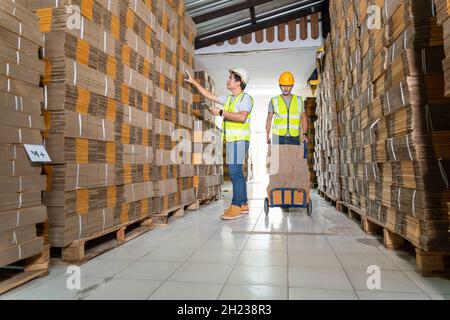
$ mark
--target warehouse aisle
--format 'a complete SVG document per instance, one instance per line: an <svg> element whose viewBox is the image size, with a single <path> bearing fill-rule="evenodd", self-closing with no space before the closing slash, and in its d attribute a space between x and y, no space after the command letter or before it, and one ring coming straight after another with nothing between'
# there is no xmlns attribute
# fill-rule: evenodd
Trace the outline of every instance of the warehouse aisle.
<svg viewBox="0 0 450 320"><path fill-rule="evenodd" d="M414 272L414 259L406 252L387 252L377 238L365 235L357 224L338 212L314 192L313 196L315 209L314 215L311 219L302 211L283 212L274 209L268 217L264 216L262 199L264 184L253 184L251 188L254 195L249 216L235 222L222 222L219 218L223 208L230 199L225 199L178 220L171 220L169 227L156 229L129 243L91 261L81 267L82 290L68 290L66 284L68 278L63 267L53 267L49 277L37 280L0 298L5 299L295 299L450 299L450 281L436 278L422 278ZM368 278L367 269L368 265L377 265L381 268L382 290L369 291L366 284ZM229 195L229 187L224 186L224 196Z"/></svg>

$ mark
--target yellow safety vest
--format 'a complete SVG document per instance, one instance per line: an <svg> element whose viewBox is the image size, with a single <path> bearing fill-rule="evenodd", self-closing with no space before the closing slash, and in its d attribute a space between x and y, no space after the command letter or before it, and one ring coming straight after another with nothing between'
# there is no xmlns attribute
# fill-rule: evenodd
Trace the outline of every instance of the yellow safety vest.
<svg viewBox="0 0 450 320"><path fill-rule="evenodd" d="M301 116L303 112L303 103L302 98L295 95L292 96L292 98L289 111L284 100L281 95L272 99L272 103L274 108L274 113L273 134L280 136L286 136L289 131L291 137L300 137L301 120Z"/></svg>
<svg viewBox="0 0 450 320"><path fill-rule="evenodd" d="M224 141L228 142L232 142L245 140L246 141L250 141L251 134L250 129L250 118L251 114L250 112L245 123L235 122L227 120L224 120L222 133L222 137ZM237 97L232 101L233 96L229 95L226 100L224 107L224 111L227 112L234 113L235 111L236 104L241 102L246 93L243 92ZM250 97L252 101L252 108L254 102L252 97Z"/></svg>

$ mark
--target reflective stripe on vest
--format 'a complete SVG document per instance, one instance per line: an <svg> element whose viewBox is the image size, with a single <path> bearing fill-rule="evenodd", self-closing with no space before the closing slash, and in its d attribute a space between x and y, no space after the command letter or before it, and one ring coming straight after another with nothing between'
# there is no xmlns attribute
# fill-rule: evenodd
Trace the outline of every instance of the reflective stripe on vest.
<svg viewBox="0 0 450 320"><path fill-rule="evenodd" d="M301 119L301 115L303 112L303 103L301 98L293 94L289 109L289 111L287 107L285 101L281 95L272 99L272 103L274 108L274 113L273 134L280 136L286 136L289 131L290 137L300 137Z"/></svg>
<svg viewBox="0 0 450 320"><path fill-rule="evenodd" d="M250 131L250 117L251 113L250 112L245 123L235 122L228 120L224 121L222 134L223 140L226 140L226 142L232 142L244 140L246 141L250 141L251 134ZM233 96L229 95L224 106L224 111L227 112L234 113L235 111L236 104L241 102L245 95L244 91L239 96L235 98L233 102L232 101ZM250 97L252 101L252 105L254 100Z"/></svg>

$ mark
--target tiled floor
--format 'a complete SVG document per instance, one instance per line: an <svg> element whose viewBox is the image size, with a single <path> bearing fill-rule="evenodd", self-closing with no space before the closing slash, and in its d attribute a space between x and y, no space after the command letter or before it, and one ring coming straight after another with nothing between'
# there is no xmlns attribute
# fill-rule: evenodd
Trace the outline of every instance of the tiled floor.
<svg viewBox="0 0 450 320"><path fill-rule="evenodd" d="M219 219L223 209L229 203L227 199L187 214L184 218L171 220L169 227L156 229L83 265L81 269L81 290L68 290L67 285L69 278L65 267L52 267L49 277L36 280L0 297L4 299L190 299L212 300L217 299L291 299L295 300L322 299L450 299L450 281L439 278L423 278L414 272L415 259L406 252L385 250L379 239L364 234L357 223L346 218L313 192L314 216L310 217L300 210L285 212L274 208L268 217L263 213L263 199L251 199L251 214L238 221L224 222ZM377 265L381 271L381 290L369 290L367 267ZM253 185L253 190L260 190L264 185Z"/></svg>

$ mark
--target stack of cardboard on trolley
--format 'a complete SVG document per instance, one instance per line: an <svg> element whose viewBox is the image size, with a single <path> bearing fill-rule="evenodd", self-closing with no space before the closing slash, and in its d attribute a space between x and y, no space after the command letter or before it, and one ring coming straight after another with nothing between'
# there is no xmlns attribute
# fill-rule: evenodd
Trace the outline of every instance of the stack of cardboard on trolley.
<svg viewBox="0 0 450 320"><path fill-rule="evenodd" d="M267 190L270 199L273 194L273 205L290 204L302 205L305 201L302 190L306 192L308 200L310 191L310 175L307 160L305 153L304 145L299 146L289 145L270 145L267 160L267 168L269 176L269 182ZM279 189L297 189L299 192L283 191Z"/></svg>

